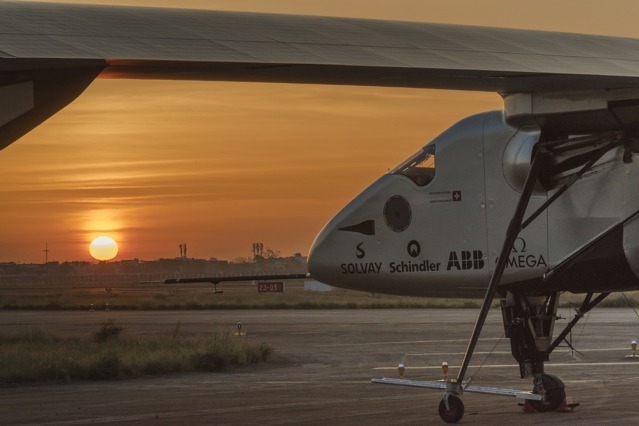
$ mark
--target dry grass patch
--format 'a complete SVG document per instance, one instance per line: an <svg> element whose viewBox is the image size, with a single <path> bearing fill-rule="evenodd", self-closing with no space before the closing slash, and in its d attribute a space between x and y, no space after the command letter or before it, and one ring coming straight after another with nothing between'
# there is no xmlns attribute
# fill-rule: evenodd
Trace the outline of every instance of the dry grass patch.
<svg viewBox="0 0 639 426"><path fill-rule="evenodd" d="M93 336L82 338L62 338L37 330L32 330L13 336L0 336L0 384L50 381L105 380L180 372L201 371L218 371L268 361L273 349L265 344L255 345L226 333L215 333L197 336L142 336L130 337L121 333L122 328L108 321Z"/></svg>

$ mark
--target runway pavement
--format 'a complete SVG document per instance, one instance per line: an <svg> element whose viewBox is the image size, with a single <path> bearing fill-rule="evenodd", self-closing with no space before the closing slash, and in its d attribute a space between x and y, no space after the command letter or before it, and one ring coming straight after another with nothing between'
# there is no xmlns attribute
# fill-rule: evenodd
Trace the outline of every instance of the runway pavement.
<svg viewBox="0 0 639 426"><path fill-rule="evenodd" d="M222 425L399 425L442 424L437 411L442 391L370 384L371 377L397 377L397 364L404 361L407 378L421 380L441 379L440 362L447 361L454 376L462 359L477 310L295 310L269 311L239 310L235 311L122 311L70 312L0 311L0 333L9 333L35 327L61 334L90 334L108 319L113 319L130 333L170 333L179 322L181 334L232 329L241 321L250 341L270 343L275 349L273 359L266 364L223 373L193 373L106 382L86 382L0 387L0 425L77 425L81 424ZM630 351L630 341L639 337L639 319L631 309L602 309L594 311L573 329L572 343L581 353L558 348L547 365L547 372L561 378L567 386L567 394L581 404L571 413L525 413L514 398L469 394L463 396L466 412L461 424L622 424L639 423L639 363L624 358ZM473 384L531 390L531 381L519 379L518 369L509 353L509 343L503 336L500 312L492 310L469 371ZM566 318L557 322L556 331L572 317L570 310L562 309L559 313Z"/></svg>

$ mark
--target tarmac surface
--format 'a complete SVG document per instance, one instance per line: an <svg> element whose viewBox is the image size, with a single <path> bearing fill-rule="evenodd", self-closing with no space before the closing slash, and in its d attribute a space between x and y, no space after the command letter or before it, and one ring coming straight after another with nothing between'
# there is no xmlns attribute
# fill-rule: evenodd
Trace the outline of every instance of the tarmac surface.
<svg viewBox="0 0 639 426"><path fill-rule="evenodd" d="M83 424L218 425L404 425L443 424L437 412L441 391L369 383L372 377L397 377L397 365L403 361L406 366L405 378L417 380L437 380L443 378L440 365L444 360L451 366L449 376L454 377L461 362L478 310L446 310L335 310L136 311L82 312L0 311L0 333L9 334L35 327L59 334L91 334L107 319L113 319L129 333L170 333L178 323L184 334L220 330L233 330L240 321L247 340L258 343L265 342L276 348L272 360L265 364L222 373L192 373L104 382L82 382L0 387L0 425L79 425ZM572 342L580 354L564 347L556 350L546 368L547 372L561 378L566 385L567 394L580 404L571 412L525 413L514 397L466 394L463 398L466 413L460 424L639 424L639 362L624 358L631 353L630 342L639 337L639 319L632 309L596 309L573 328ZM500 311L492 309L468 374L476 385L531 390L531 381L519 379L518 368L511 356L508 339L503 339ZM562 308L555 329L557 334L574 314Z"/></svg>

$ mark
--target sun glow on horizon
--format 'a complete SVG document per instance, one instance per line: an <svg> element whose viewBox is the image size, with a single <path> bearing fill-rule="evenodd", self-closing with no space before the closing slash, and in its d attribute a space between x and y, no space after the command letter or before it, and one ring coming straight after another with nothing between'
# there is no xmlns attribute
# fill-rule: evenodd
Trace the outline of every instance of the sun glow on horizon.
<svg viewBox="0 0 639 426"><path fill-rule="evenodd" d="M118 247L116 242L112 238L105 236L101 236L91 241L89 248L90 255L97 260L104 261L113 259L117 255L118 251Z"/></svg>

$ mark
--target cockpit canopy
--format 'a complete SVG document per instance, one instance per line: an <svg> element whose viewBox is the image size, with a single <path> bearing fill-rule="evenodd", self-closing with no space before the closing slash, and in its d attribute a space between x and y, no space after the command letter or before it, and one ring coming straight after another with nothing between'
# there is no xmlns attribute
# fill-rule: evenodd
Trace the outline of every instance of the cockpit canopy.
<svg viewBox="0 0 639 426"><path fill-rule="evenodd" d="M435 173L435 153L436 147L432 144L428 145L409 157L398 166L388 172L390 174L396 174L403 175L409 178L419 186L426 186L433 180Z"/></svg>

